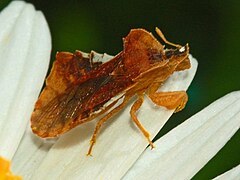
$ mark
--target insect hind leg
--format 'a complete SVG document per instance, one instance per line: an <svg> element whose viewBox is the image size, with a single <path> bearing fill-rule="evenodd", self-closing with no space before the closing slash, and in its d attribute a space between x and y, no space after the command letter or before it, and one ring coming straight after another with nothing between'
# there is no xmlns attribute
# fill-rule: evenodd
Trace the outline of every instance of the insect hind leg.
<svg viewBox="0 0 240 180"><path fill-rule="evenodd" d="M141 131L143 134L147 139L151 147L153 148L155 147L153 143L150 139L150 135L148 131L144 128L138 119L136 115L136 111L138 111L138 110L141 106L144 100L144 96L142 92L141 94L138 95L138 99L136 100L132 106L130 112L130 116L131 114L132 119L137 126Z"/></svg>
<svg viewBox="0 0 240 180"><path fill-rule="evenodd" d="M160 30L157 26L155 30L156 32L163 41L167 44L178 48L183 47L181 45L170 42L167 40L161 30Z"/></svg>
<svg viewBox="0 0 240 180"><path fill-rule="evenodd" d="M122 109L123 109L129 100L131 98L127 96L124 97L126 98L124 98L122 103L113 109L107 114L102 118L99 120L96 126L91 139L90 142L90 146L88 151L87 156L91 156L92 151L93 147L96 142L96 140L97 136L100 131L100 129L105 122L110 118L116 114Z"/></svg>

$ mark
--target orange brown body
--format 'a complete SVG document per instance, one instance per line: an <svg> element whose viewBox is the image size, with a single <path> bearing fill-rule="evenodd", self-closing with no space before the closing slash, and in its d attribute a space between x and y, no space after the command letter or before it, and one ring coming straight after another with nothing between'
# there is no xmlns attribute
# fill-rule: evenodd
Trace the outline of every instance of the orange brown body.
<svg viewBox="0 0 240 180"><path fill-rule="evenodd" d="M148 140L151 146L153 147L149 134L144 128L138 120L135 113L140 107L143 101L144 94L147 94L155 104L179 111L184 107L187 101L187 95L185 91L173 92L156 92L161 85L174 71L178 71L190 68L190 63L188 57L189 53L189 49L188 45L182 46L171 43L167 41L159 29L155 30L165 42L175 47L174 49L165 49L163 45L152 36L152 34L142 29L133 29L124 40L124 47L123 51L109 61L104 63L100 61L93 61L94 52L90 53L87 57L79 51L73 53L61 52L57 53L55 62L49 76L46 81L46 86L37 101L31 119L31 127L34 133L43 138L57 136L66 132L78 125L90 121L101 114L106 114L99 121L96 127L91 140L91 144L88 155L90 155L98 133L103 123L121 110L134 95L139 96L133 105L130 112L131 117L141 131ZM121 104L116 107L113 106L120 100L118 99L123 99ZM114 97L119 97L112 102L109 101Z"/></svg>

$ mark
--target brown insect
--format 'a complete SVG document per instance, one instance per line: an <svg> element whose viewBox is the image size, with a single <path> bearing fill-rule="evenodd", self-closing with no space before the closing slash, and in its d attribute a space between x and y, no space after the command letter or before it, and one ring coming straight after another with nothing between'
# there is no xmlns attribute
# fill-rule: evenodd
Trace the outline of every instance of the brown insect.
<svg viewBox="0 0 240 180"><path fill-rule="evenodd" d="M100 61L93 61L94 51L87 56L77 50L74 54L66 52L58 52L50 74L46 80L46 85L35 105L35 108L31 118L31 127L33 132L42 138L55 137L68 131L76 126L89 121L103 114L104 115L98 122L93 133L90 143L90 147L87 155L91 155L93 145L95 144L97 135L101 127L109 118L113 116L126 106L128 102L133 96L137 95L137 99L131 107L130 114L134 122L146 138L151 146L154 147L149 134L140 123L135 113L141 106L144 100L144 93L157 105L163 106L169 109L175 109L176 112L184 108L187 101L188 97L185 91L168 92L157 92L157 90L166 79L175 71L180 71L190 68L189 53L189 45L182 46L168 42L160 30L156 28L157 33L165 43L175 47L174 49L167 49L158 41L154 38L152 34L143 29L134 29L123 39L124 49L117 55L109 61L104 63ZM121 98L122 102L118 106L114 107ZM110 101L113 97L119 97L114 100Z"/></svg>

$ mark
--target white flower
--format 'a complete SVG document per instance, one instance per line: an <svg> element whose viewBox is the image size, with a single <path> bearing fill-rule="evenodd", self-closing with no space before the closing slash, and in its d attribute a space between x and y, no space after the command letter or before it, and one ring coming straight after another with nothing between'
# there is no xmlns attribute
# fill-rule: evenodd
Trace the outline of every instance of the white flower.
<svg viewBox="0 0 240 180"><path fill-rule="evenodd" d="M21 175L26 179L135 179L189 179L195 175L224 145L239 128L240 124L240 92L235 92L225 96L210 105L183 123L155 142L157 147L153 150L146 149L148 143L130 119L129 110L130 104L121 113L106 124L100 133L93 151L93 157L85 156L89 146L89 140L94 129L95 121L81 125L58 139L56 143L46 142L32 134L29 125L29 120L36 100L43 84L48 67L51 48L51 38L47 24L42 13L35 10L33 6L22 1L14 1L0 13L0 84L1 88L0 95L1 106L0 111L0 155L11 160L14 173ZM139 119L151 134L152 138L156 135L170 117L173 112L164 108L154 106L147 98L138 114ZM195 74L197 67L197 61L190 55L192 68L186 71L176 73L160 88L164 91L181 90L187 89ZM217 179L228 177L238 177L240 171L239 166Z"/></svg>

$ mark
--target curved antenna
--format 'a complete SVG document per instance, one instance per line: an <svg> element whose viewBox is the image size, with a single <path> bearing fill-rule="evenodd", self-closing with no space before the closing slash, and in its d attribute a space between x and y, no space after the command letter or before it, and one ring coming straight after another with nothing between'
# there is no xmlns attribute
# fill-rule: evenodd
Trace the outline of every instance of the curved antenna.
<svg viewBox="0 0 240 180"><path fill-rule="evenodd" d="M182 45L172 43L167 40L160 29L157 27L155 29L156 32L165 43L172 46L179 48L183 47L182 46Z"/></svg>

